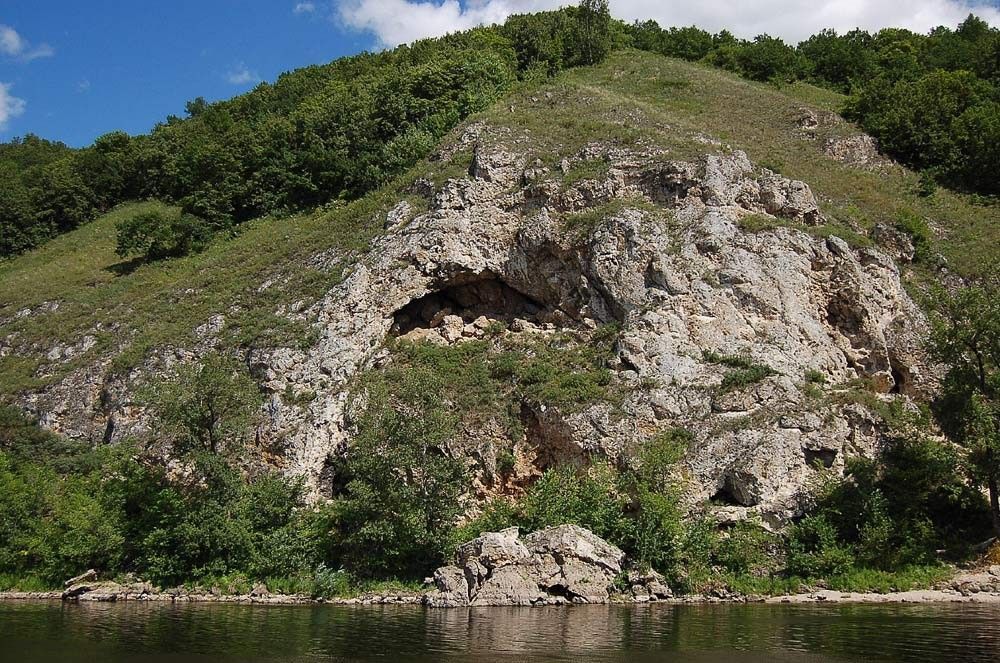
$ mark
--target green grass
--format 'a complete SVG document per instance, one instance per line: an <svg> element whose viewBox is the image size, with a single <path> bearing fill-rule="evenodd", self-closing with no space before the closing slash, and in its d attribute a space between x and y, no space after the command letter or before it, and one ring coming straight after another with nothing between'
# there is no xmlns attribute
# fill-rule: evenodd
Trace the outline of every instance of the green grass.
<svg viewBox="0 0 1000 663"><path fill-rule="evenodd" d="M202 253L178 259L148 263L123 263L114 253L116 222L125 216L158 203L142 203L126 206L15 260L0 264L0 319L12 318L16 312L48 302L59 302L58 310L7 321L0 332L32 345L40 354L57 344L72 344L88 333L98 341L90 351L60 366L58 372L41 379L34 376L40 362L38 356L25 357L14 353L0 359L0 395L35 388L101 356L113 358L112 370L124 371L142 362L153 348L192 344L195 329L217 313L228 314L223 339L233 344L301 347L312 343L312 328L274 315L281 304L315 301L340 281L355 258L381 230L380 217L400 198L395 187L391 187L351 204L284 219L262 219L248 224L235 238L215 241ZM315 268L308 259L324 251L336 256L331 267Z"/></svg>
<svg viewBox="0 0 1000 663"><path fill-rule="evenodd" d="M567 187L585 180L603 180L607 175L610 169L610 163L603 159L597 159L595 160L587 160L579 162L572 166L563 178L563 183Z"/></svg>
<svg viewBox="0 0 1000 663"><path fill-rule="evenodd" d="M61 591L62 587L55 586L35 576L26 576L4 573L0 573L0 591L25 592L38 592Z"/></svg>
<svg viewBox="0 0 1000 663"><path fill-rule="evenodd" d="M720 388L724 392L744 388L777 374L771 367L754 362L749 356L741 355L722 355L706 349L703 353L703 358L708 362L728 367L732 370L727 371L723 377Z"/></svg>

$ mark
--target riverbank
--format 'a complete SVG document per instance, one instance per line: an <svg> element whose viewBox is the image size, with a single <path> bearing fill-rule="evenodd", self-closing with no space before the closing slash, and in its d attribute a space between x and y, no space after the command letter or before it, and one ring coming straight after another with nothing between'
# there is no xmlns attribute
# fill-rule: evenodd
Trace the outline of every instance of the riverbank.
<svg viewBox="0 0 1000 663"><path fill-rule="evenodd" d="M427 604L428 591L412 592L368 593L352 597L315 598L304 595L271 593L260 584L247 594L227 594L215 591L192 590L181 588L161 592L145 582L126 584L111 581L75 583L63 591L20 592L14 591L0 592L0 601L139 602L198 603L277 605L421 605ZM611 603L634 604L656 603L672 605L687 604L752 603L783 604L838 603L971 603L1000 605L1000 565L983 570L962 572L932 588L882 593L870 592L847 592L818 588L794 594L770 596L740 594L724 591L709 595L701 594L661 598L651 595L613 595ZM553 597L538 605L555 606L573 604L572 600L562 597Z"/></svg>

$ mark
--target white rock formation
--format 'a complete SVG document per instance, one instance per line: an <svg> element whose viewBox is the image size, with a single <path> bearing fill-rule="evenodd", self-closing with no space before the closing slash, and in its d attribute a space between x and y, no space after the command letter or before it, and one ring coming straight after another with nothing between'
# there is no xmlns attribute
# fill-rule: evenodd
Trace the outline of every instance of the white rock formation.
<svg viewBox="0 0 1000 663"><path fill-rule="evenodd" d="M608 163L608 176L565 187L535 165L527 165L519 147L495 147L494 136L478 125L462 141L477 145L469 178L450 180L433 192L429 211L411 218L409 205L396 206L385 221L387 231L344 281L301 315L317 327L321 339L308 351L289 349L254 353L248 360L271 397L259 438L278 448L286 472L303 477L318 496L328 489L327 458L350 445L344 410L351 378L383 357L383 343L395 333L449 344L479 334L496 318L514 322L512 329L547 326L585 328L612 321L622 324L616 380L629 388L622 418L603 404L567 417L552 409L533 411L530 442L540 448L559 440L555 455L601 456L620 463L652 432L677 425L690 429L696 438L684 462L692 501L713 497L732 506L740 518L747 509L761 511L769 523L780 524L797 509L797 497L817 462L838 469L849 454L872 454L879 442L879 421L861 406L814 396L806 373L833 386L863 377L885 396L926 394L935 384L919 348L924 319L901 285L897 265L877 249L852 247L842 239L809 233L823 219L809 186L754 167L743 152L711 155L696 163L663 161L662 157L594 145L574 160L603 159ZM105 366L94 366L29 399L32 410L46 413L46 424L77 434L117 440L142 418L127 407L128 381L105 384ZM720 388L728 369L706 355L742 356L771 370L765 379L731 389ZM621 200L615 211L582 235L567 228L571 214ZM747 216L773 220L773 229L746 233L740 225ZM284 403L280 394L315 392L310 402Z"/></svg>

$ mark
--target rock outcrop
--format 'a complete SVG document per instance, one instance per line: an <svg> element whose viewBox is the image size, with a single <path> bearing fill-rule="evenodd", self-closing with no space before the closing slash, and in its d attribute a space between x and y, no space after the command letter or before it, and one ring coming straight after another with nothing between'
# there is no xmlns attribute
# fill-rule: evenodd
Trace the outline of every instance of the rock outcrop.
<svg viewBox="0 0 1000 663"><path fill-rule="evenodd" d="M446 345L480 337L497 322L512 335L591 329L612 321L621 327L613 378L625 396L617 411L603 403L569 414L525 403L526 444L549 463L598 457L622 464L647 437L667 427L686 427L695 437L683 464L690 498L724 505L729 519L757 512L777 526L797 511L799 494L818 464L840 470L847 456L873 454L880 442L879 419L840 387L860 380L881 399L921 396L934 388L934 376L919 347L925 320L902 286L896 263L877 248L855 247L839 237L815 234L824 217L809 185L754 166L743 152L715 153L693 162L669 160L665 153L594 144L560 164L563 171L598 160L606 174L569 184L526 158L526 139L474 124L459 143L476 147L468 175L437 186L422 180L411 190L427 197L428 211L417 214L408 203L393 208L384 219L385 233L326 296L310 308L287 314L314 326L319 340L309 349L256 350L246 357L269 398L258 437L288 474L303 476L315 497L331 489L328 458L350 447L346 394L355 375L387 359L386 341L396 335ZM106 363L82 369L48 390L27 396L25 406L45 415L44 423L72 435L113 442L142 427L143 415L130 404L129 393L140 374L109 380ZM495 582L474 586L476 598L523 584L518 565L505 565ZM754 380L738 380L722 358L738 357L761 368ZM486 444L472 454L486 465L495 464L495 452ZM287 393L315 395L309 399L283 399Z"/></svg>
<svg viewBox="0 0 1000 663"><path fill-rule="evenodd" d="M585 529L572 525L561 525L520 537L517 527L483 535L461 546L457 551L455 565L439 568L434 575L436 590L427 594L425 600L427 604L435 607L515 605L519 606L572 603L604 603L608 601L617 577L621 574L625 556L621 550Z"/></svg>

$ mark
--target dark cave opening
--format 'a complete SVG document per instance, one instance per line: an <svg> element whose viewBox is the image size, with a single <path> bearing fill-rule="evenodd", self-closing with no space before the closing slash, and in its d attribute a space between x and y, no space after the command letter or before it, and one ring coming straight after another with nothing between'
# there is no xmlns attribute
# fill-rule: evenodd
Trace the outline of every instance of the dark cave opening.
<svg viewBox="0 0 1000 663"><path fill-rule="evenodd" d="M535 321L542 314L548 311L545 305L514 289L492 274L487 273L470 278L457 280L411 302L395 313L392 333L399 336L418 328L434 327L445 315L458 315L468 324L483 315L492 320L500 320L509 323L516 319Z"/></svg>
<svg viewBox="0 0 1000 663"><path fill-rule="evenodd" d="M891 375L893 382L892 386L890 389L889 393L894 394L900 394L903 392L903 388L905 384L905 378L902 372L897 367L893 366L891 369Z"/></svg>
<svg viewBox="0 0 1000 663"><path fill-rule="evenodd" d="M809 467L815 468L819 464L828 469L832 467L836 459L837 451L829 449L803 449L806 463Z"/></svg>
<svg viewBox="0 0 1000 663"><path fill-rule="evenodd" d="M710 503L719 506L746 506L739 501L734 493L732 484L730 479L727 475L722 485L710 498Z"/></svg>

